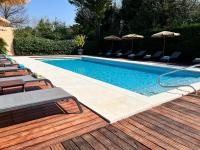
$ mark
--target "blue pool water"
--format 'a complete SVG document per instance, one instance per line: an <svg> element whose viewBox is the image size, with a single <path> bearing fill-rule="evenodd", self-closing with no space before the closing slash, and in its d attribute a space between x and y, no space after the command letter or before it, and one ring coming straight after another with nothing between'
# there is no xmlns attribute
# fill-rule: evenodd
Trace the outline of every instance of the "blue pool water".
<svg viewBox="0 0 200 150"><path fill-rule="evenodd" d="M157 78L162 74L167 72L172 71L172 69L157 67L153 67L144 65L132 64L128 64L116 62L99 60L99 61L90 60L74 59L65 59L63 60L41 60L44 62L64 69L93 78L113 85L132 91L139 93L143 95L150 96L163 92L170 90L169 88L164 88L160 87L157 83ZM191 84L196 82L200 82L200 73L188 71L183 71L178 73L164 77L162 79L162 83L169 85L186 84Z"/></svg>

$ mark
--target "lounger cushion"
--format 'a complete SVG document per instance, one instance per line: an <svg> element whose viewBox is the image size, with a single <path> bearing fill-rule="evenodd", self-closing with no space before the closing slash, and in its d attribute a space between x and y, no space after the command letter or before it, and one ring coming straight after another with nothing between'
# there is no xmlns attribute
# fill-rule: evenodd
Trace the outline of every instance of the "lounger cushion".
<svg viewBox="0 0 200 150"><path fill-rule="evenodd" d="M150 55L146 55L145 57L144 55L144 59L149 59L153 56Z"/></svg>
<svg viewBox="0 0 200 150"><path fill-rule="evenodd" d="M26 75L24 76L18 76L12 77L0 78L0 81L4 81L17 80L23 80L25 82L35 82L43 79L39 78L39 79L34 77L31 75Z"/></svg>
<svg viewBox="0 0 200 150"><path fill-rule="evenodd" d="M200 58L195 58L193 61L193 63L200 63Z"/></svg>
<svg viewBox="0 0 200 150"><path fill-rule="evenodd" d="M18 67L0 67L0 72L9 71L15 71L19 69Z"/></svg>
<svg viewBox="0 0 200 150"><path fill-rule="evenodd" d="M10 111L16 110L33 106L41 105L44 104L59 101L57 100L61 100L73 97L73 96L62 89L60 88L52 88L50 89L38 90L34 91L19 93L6 95L0 96L0 113Z"/></svg>

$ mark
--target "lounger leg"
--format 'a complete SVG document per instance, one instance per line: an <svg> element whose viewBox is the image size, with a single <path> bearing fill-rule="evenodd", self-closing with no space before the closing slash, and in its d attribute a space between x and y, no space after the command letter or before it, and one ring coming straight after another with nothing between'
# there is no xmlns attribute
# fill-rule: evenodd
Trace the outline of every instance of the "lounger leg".
<svg viewBox="0 0 200 150"><path fill-rule="evenodd" d="M44 79L44 81L47 87L49 83L52 88L55 87L50 80L46 79Z"/></svg>
<svg viewBox="0 0 200 150"><path fill-rule="evenodd" d="M79 109L79 112L82 113L83 111L82 107L81 107L80 103L76 97L71 97L75 102L77 105Z"/></svg>
<svg viewBox="0 0 200 150"><path fill-rule="evenodd" d="M79 102L76 97L70 97L67 99L71 99L70 98L74 100L79 110L79 113L82 113L83 111L83 110ZM65 113L69 113L64 109L63 110L63 106L62 108L58 103L54 103Z"/></svg>

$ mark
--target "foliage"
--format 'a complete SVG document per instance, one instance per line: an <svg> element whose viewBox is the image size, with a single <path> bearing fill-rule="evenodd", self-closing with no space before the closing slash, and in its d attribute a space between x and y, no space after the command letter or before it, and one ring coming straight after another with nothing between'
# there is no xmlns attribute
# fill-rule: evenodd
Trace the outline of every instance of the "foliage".
<svg viewBox="0 0 200 150"><path fill-rule="evenodd" d="M65 54L67 55L75 53L74 52L75 46L75 44L73 40L53 40L30 36L25 38L23 37L18 37L14 39L14 50L16 55L48 55Z"/></svg>
<svg viewBox="0 0 200 150"><path fill-rule="evenodd" d="M88 37L95 37L98 39L102 38L101 37L100 35L101 29L102 21L105 17L105 13L110 7L112 3L112 1L110 0L74 0L69 0L69 2L77 7L77 14L75 19L76 21L80 26L78 27L80 27L83 34L87 34Z"/></svg>
<svg viewBox="0 0 200 150"><path fill-rule="evenodd" d="M77 47L82 48L84 47L86 40L86 36L84 35L77 35L76 37L75 35L74 41Z"/></svg>
<svg viewBox="0 0 200 150"><path fill-rule="evenodd" d="M3 39L0 38L0 54L6 54L6 48L5 48L7 44L6 43Z"/></svg>
<svg viewBox="0 0 200 150"><path fill-rule="evenodd" d="M1 16L10 21L12 26L15 27L20 27L26 24L27 22L28 24L28 16L26 14L26 10L24 6L20 5L14 5L16 6L12 5L0 4L0 16Z"/></svg>
<svg viewBox="0 0 200 150"><path fill-rule="evenodd" d="M73 39L74 34L72 29L66 26L63 22L56 21L51 22L47 19L41 19L38 24L34 28L30 27L26 27L21 29L17 29L15 32L15 36L18 37L26 37L31 36L40 37L53 40L62 40Z"/></svg>
<svg viewBox="0 0 200 150"><path fill-rule="evenodd" d="M136 1L128 0L123 0L122 3L121 15L123 20L125 21L125 25L124 32L125 34L129 32L147 32L155 28L171 28L190 23L195 23L199 22L200 16L200 5L199 1L195 0L161 0L134 0Z"/></svg>

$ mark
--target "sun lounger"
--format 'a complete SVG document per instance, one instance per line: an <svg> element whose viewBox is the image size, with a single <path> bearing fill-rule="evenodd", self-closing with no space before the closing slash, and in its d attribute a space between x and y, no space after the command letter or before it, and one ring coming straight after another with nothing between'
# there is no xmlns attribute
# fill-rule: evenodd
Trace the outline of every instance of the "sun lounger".
<svg viewBox="0 0 200 150"><path fill-rule="evenodd" d="M111 56L117 57L118 54L122 52L122 50L117 50L117 51L111 54Z"/></svg>
<svg viewBox="0 0 200 150"><path fill-rule="evenodd" d="M32 91L20 93L6 95L0 96L0 113L17 110L30 107L46 104L51 103L56 103L56 104L63 112L67 113L67 111L62 108L56 101L63 100L73 99L76 103L79 109L80 113L84 112L83 111L79 102L76 97L73 96L62 89L60 88L50 88L52 89L48 89Z"/></svg>
<svg viewBox="0 0 200 150"><path fill-rule="evenodd" d="M200 58L196 58L193 60L193 64L197 64L200 63Z"/></svg>
<svg viewBox="0 0 200 150"><path fill-rule="evenodd" d="M154 59L159 59L161 57L162 53L162 51L158 51L152 55L145 55L143 58L147 60L153 59L156 60Z"/></svg>
<svg viewBox="0 0 200 150"><path fill-rule="evenodd" d="M127 56L129 57L127 58L132 59L141 57L145 55L146 51L140 51L136 54L133 53Z"/></svg>
<svg viewBox="0 0 200 150"><path fill-rule="evenodd" d="M8 81L21 80L25 83L38 82L45 82L46 85L49 84L52 86L50 87L54 87L50 80L49 80L45 78L39 78L35 77L32 75L27 75L23 76L18 76L12 77L0 78L0 83L3 82Z"/></svg>
<svg viewBox="0 0 200 150"><path fill-rule="evenodd" d="M16 72L21 70L25 70L29 72L31 75L32 73L32 71L30 69L26 68L12 67L0 67L0 74L5 74L7 72Z"/></svg>
<svg viewBox="0 0 200 150"><path fill-rule="evenodd" d="M6 55L2 54L0 54L0 59L7 59Z"/></svg>
<svg viewBox="0 0 200 150"><path fill-rule="evenodd" d="M12 62L8 60L0 60L0 67L6 67L15 66L19 66L19 64L15 62Z"/></svg>
<svg viewBox="0 0 200 150"><path fill-rule="evenodd" d="M124 53L119 54L122 55L119 57L129 57L127 56L133 53L133 51L131 50L129 50Z"/></svg>
<svg viewBox="0 0 200 150"><path fill-rule="evenodd" d="M171 56L164 56L159 60L167 62L172 61L173 61L179 58L182 53L178 51L174 51L176 52L173 52Z"/></svg>
<svg viewBox="0 0 200 150"><path fill-rule="evenodd" d="M108 57L112 55L113 54L111 50L107 52L106 51L105 56L107 56Z"/></svg>

